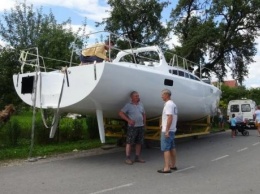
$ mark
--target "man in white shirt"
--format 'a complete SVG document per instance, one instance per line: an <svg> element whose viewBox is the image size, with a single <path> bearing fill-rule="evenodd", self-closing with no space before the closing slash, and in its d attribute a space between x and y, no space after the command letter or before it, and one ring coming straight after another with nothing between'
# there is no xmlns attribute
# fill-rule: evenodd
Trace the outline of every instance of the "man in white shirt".
<svg viewBox="0 0 260 194"><path fill-rule="evenodd" d="M257 108L254 114L255 125L257 128L259 134L257 135L260 136L260 105L259 105L255 108Z"/></svg>
<svg viewBox="0 0 260 194"><path fill-rule="evenodd" d="M178 118L177 113L178 113L176 104L171 100L171 91L167 89L164 89L161 94L163 96L161 96L164 102L165 100L165 102L162 114L161 138L161 149L164 153L164 168L160 170L157 171L160 173L171 173L171 170L177 170L176 163L176 152L174 139L176 130L177 118Z"/></svg>

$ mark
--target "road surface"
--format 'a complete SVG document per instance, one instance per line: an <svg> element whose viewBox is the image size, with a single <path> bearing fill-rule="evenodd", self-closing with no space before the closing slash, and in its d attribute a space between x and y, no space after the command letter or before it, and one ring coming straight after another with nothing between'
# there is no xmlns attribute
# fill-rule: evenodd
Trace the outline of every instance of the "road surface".
<svg viewBox="0 0 260 194"><path fill-rule="evenodd" d="M37 162L24 162L8 166L4 166L0 167L0 194L7 194L102 194L130 194L134 193L155 194L167 194L171 193L180 194L249 194L259 194L260 190L260 137L257 136L256 130L249 130L250 134L247 138L239 134L235 139L230 137L230 131L212 134L194 139L193 138L177 140L177 166L179 170L170 174L161 174L156 172L163 167L163 157L159 147L145 148L143 150L142 156L146 163L136 163L133 165L126 165L124 162L124 148L117 148L105 151L100 149L40 160Z"/></svg>

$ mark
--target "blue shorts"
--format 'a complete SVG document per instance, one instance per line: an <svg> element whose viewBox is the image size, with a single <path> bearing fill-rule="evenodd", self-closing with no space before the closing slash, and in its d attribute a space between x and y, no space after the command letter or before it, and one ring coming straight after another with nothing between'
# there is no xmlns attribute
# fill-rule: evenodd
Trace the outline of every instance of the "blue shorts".
<svg viewBox="0 0 260 194"><path fill-rule="evenodd" d="M80 55L80 61L83 63L93 63L94 61L99 62L103 62L104 59L94 56L86 56Z"/></svg>
<svg viewBox="0 0 260 194"><path fill-rule="evenodd" d="M165 132L162 132L161 135L161 151L169 151L173 149L175 149L175 143L174 139L175 137L175 132L170 131L169 133L169 137L167 139L165 136Z"/></svg>
<svg viewBox="0 0 260 194"><path fill-rule="evenodd" d="M230 126L231 130L234 131L235 131L237 127L235 126Z"/></svg>

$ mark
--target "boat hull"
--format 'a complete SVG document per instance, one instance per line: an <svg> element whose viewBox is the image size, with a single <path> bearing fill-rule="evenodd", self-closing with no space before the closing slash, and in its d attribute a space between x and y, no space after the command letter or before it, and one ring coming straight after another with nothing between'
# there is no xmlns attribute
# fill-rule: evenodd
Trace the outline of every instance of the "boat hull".
<svg viewBox="0 0 260 194"><path fill-rule="evenodd" d="M162 109L164 103L161 98L161 91L166 88L172 92L172 99L176 104L178 108L178 117L180 121L190 121L199 119L212 114L216 111L221 93L218 88L200 81L189 79L161 71L156 70L156 68L128 63L111 63L105 62L101 63L67 68L68 74L68 78L64 72L41 72L36 75L36 73L26 73L13 76L13 80L16 91L22 100L32 107L35 94L29 93L22 94L23 79L29 76L33 76L38 78L36 90L36 107L41 108L49 108L58 109L62 112L76 113L86 115L96 114L96 110L102 110L104 118L119 118L118 113L125 103L130 100L129 93L134 90L139 92L141 100L144 105L147 116L149 118L157 117L161 115ZM172 80L173 85L169 84L164 80Z"/></svg>

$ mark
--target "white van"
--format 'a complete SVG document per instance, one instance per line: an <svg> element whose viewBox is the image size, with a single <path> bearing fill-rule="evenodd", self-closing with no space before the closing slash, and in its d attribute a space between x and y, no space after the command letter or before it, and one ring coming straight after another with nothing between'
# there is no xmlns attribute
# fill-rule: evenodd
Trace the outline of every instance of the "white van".
<svg viewBox="0 0 260 194"><path fill-rule="evenodd" d="M250 127L255 127L254 124L255 126L253 119L253 115L256 109L256 105L255 101L248 99L243 99L239 100L233 100L229 101L227 109L227 115L230 119L232 117L232 113L233 115L234 113L236 118L241 119L241 121L247 122Z"/></svg>

